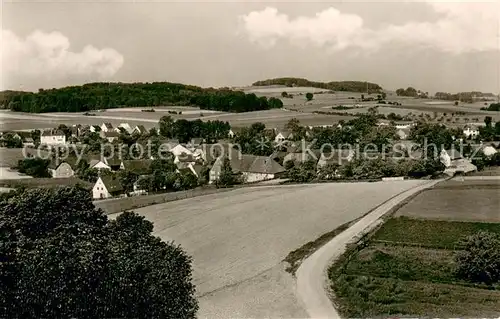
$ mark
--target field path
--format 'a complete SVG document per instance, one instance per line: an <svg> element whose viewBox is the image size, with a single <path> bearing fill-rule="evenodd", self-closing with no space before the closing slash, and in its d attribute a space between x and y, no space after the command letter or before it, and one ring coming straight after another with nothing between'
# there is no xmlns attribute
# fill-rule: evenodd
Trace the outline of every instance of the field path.
<svg viewBox="0 0 500 319"><path fill-rule="evenodd" d="M381 222L380 218L394 207L410 196L415 194L420 191L433 186L442 180L436 180L432 181L426 181L425 183L404 191L388 200L369 213L352 226L334 238L306 259L303 262L297 271L297 293L307 312L311 318L340 318L328 295L328 281L327 270L330 264L344 252L347 244L351 242L357 237L367 232Z"/></svg>
<svg viewBox="0 0 500 319"><path fill-rule="evenodd" d="M423 181L398 181L371 183L333 183L279 186L251 187L141 208L135 211L154 223L154 234L166 241L174 240L193 257L193 278L197 288L197 295L200 305L198 318L303 318L308 316L297 297L295 279L284 270L285 266L282 261L289 252L349 221L359 218L378 205L402 191L422 185Z"/></svg>

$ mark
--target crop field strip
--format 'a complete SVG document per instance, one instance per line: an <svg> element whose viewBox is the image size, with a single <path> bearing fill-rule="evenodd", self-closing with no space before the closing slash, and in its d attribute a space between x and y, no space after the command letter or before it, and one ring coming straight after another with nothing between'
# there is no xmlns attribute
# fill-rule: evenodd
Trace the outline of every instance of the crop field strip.
<svg viewBox="0 0 500 319"><path fill-rule="evenodd" d="M489 287L485 285L471 283L458 279L454 275L454 251L461 249L460 240L468 235L484 230L500 234L500 223L459 222L413 219L405 217L397 217L388 220L370 239L367 245L356 250L343 261L333 265L329 270L329 275L335 296L334 299L343 315L349 317L383 316L398 315L449 317L459 316L490 317L500 315L500 285Z"/></svg>

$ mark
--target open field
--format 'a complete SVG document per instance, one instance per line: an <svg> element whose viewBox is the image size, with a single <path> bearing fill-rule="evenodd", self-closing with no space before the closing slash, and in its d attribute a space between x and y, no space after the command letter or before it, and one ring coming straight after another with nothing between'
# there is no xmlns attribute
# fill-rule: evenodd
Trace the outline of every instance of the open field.
<svg viewBox="0 0 500 319"><path fill-rule="evenodd" d="M23 148L0 148L0 167L13 167L17 165L19 160L24 159ZM28 156L28 154L34 156L39 156L43 158L47 158L49 154L47 151L30 148L24 149L24 153Z"/></svg>
<svg viewBox="0 0 500 319"><path fill-rule="evenodd" d="M386 183L381 188L379 183L340 183L260 187L248 188L172 202L135 210L154 223L154 232L164 240L174 240L193 256L194 278L200 303L199 317L219 318L238 317L307 317L295 296L295 285L292 277L284 271L285 266L282 262L289 252L347 222L362 216L375 206L403 191L422 184L422 181L402 181Z"/></svg>
<svg viewBox="0 0 500 319"><path fill-rule="evenodd" d="M485 285L471 283L456 277L455 272L456 267L454 257L455 251L461 247L459 241L466 236L481 230L487 230L500 233L500 224L437 221L429 220L415 220L403 217L389 219L374 235L365 246L350 252L350 256L335 264L329 270L329 276L339 310L344 317L374 317L401 316L432 317L497 317L500 313L500 286L494 286L495 290L488 290Z"/></svg>
<svg viewBox="0 0 500 319"><path fill-rule="evenodd" d="M472 221L500 222L500 180L468 180L464 181L456 180L450 180L439 184L434 187L420 194L396 212L396 216L406 216L415 218Z"/></svg>
<svg viewBox="0 0 500 319"><path fill-rule="evenodd" d="M432 220L426 220L414 219L403 216L389 219L373 237L373 241L388 242L392 242L425 247L444 248L453 249L458 247L458 242L467 236L475 233L479 231L488 231L500 233L500 223L467 222Z"/></svg>
<svg viewBox="0 0 500 319"><path fill-rule="evenodd" d="M82 180L75 177L65 178L33 178L28 178L14 179L8 180L4 179L0 179L0 186L5 187L13 188L17 187L36 188L49 188L65 186L72 186L79 185L87 189L92 190L93 184Z"/></svg>
<svg viewBox="0 0 500 319"><path fill-rule="evenodd" d="M160 117L169 113L163 112L135 112L128 110L121 111L118 109L113 109L113 111L97 112L95 116L87 116L77 113L57 113L29 114L10 112L0 112L0 122L3 130L26 130L56 127L60 124L65 124L69 126L75 124L99 125L103 122L109 122L116 126L122 122L127 122L133 125L141 124L148 128L156 126ZM205 120L215 120L228 121L232 126L237 127L248 126L256 122L263 122L267 127L274 128L272 127L282 128L290 119L295 118L299 119L304 125L321 125L337 123L341 119L347 120L353 118L348 116L325 115L293 112L279 109L272 110L241 113L204 113L201 117L196 114L180 114L182 115L169 114L175 119L184 119L193 120L198 119Z"/></svg>

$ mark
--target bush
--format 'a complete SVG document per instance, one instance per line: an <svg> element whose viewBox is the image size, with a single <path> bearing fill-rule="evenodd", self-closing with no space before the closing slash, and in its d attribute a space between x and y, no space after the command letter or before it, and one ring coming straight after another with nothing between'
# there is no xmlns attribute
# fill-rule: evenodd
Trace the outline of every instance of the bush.
<svg viewBox="0 0 500 319"><path fill-rule="evenodd" d="M22 160L19 160L17 168L19 172L37 178L52 177L48 170L48 167L51 161L47 159L37 158L26 158Z"/></svg>
<svg viewBox="0 0 500 319"><path fill-rule="evenodd" d="M474 282L484 283L490 285L494 283L500 282L500 235L489 232L480 232L476 234L468 237L463 243L465 247L462 251L458 252L455 257L457 265L456 275L460 278Z"/></svg>

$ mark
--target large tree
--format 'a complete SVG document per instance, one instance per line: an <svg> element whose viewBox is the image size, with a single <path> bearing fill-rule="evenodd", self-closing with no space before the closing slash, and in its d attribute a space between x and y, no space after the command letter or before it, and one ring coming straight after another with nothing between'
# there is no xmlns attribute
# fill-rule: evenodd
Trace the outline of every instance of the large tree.
<svg viewBox="0 0 500 319"><path fill-rule="evenodd" d="M16 192L0 200L0 273L2 285L0 292L0 317L7 318L194 318L198 307L194 296L195 288L192 282L191 258L178 246L163 242L152 234L153 224L132 212L125 212L113 220L108 220L103 211L94 207L89 192L79 186L61 188L56 190L40 189Z"/></svg>

